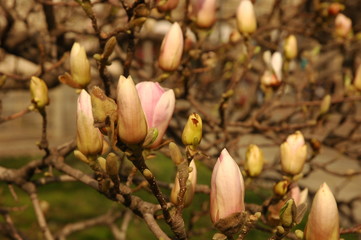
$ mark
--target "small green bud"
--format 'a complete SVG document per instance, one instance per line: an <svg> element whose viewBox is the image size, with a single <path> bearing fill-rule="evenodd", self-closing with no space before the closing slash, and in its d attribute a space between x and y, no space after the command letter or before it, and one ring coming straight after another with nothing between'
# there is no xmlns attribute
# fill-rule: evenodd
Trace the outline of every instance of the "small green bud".
<svg viewBox="0 0 361 240"><path fill-rule="evenodd" d="M293 199L289 199L281 209L280 212L280 223L281 223L283 227L290 228L294 222L294 220L296 216L296 212L297 212L295 203Z"/></svg>
<svg viewBox="0 0 361 240"><path fill-rule="evenodd" d="M143 144L143 147L148 147L154 143L158 136L158 129L156 128L149 128L146 137Z"/></svg>
<svg viewBox="0 0 361 240"><path fill-rule="evenodd" d="M304 234L303 231L302 231L298 229L295 231L296 238L297 237L299 239L303 239L304 238Z"/></svg>
<svg viewBox="0 0 361 240"><path fill-rule="evenodd" d="M184 145L189 146L190 146L192 150L196 149L200 143L202 138L202 121L201 117L198 114L194 113L189 116L189 117L182 134L182 141Z"/></svg>
<svg viewBox="0 0 361 240"><path fill-rule="evenodd" d="M106 96L104 92L100 87L94 86L91 90L90 94L91 98L92 111L95 123L103 123L106 121L107 117L109 117L111 121L115 122L117 119L117 106L114 100Z"/></svg>
<svg viewBox="0 0 361 240"><path fill-rule="evenodd" d="M113 35L113 37L109 38L105 45L104 50L104 51L101 57L104 59L108 59L109 57L112 53L117 43L116 39Z"/></svg>
<svg viewBox="0 0 361 240"><path fill-rule="evenodd" d="M183 161L183 157L179 148L175 143L171 142L169 145L169 149L171 158L173 161L177 166Z"/></svg>

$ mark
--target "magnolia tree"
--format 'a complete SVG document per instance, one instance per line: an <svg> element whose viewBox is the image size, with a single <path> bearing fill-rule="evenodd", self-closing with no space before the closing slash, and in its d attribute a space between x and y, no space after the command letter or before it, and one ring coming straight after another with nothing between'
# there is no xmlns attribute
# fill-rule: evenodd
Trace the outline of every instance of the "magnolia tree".
<svg viewBox="0 0 361 240"><path fill-rule="evenodd" d="M249 239L249 231L268 233L268 239L339 240L343 234L361 232L361 227L353 210L354 203L360 200L360 194L349 201L336 200L327 181L308 190L303 183L317 169L349 181L361 174L360 170L344 171L329 170L328 166L335 160L327 159L322 164L314 160L322 153L322 146L334 148L355 161L361 157L360 151L356 147L360 140L359 119L361 82L360 41L361 20L358 14L359 1L280 1L243 0L227 1L205 0L169 0L147 1L117 0L101 1L77 0L73 1L35 0L27 2L25 16L18 1L1 1L0 7L2 52L15 54L36 64L39 70L28 75L5 71L1 73L1 90L30 89L31 103L27 109L0 119L3 124L32 112L39 113L43 121L42 135L38 145L43 154L41 159L32 161L16 169L0 166L0 180L8 185L10 190L14 186L29 195L43 239L63 239L75 232L103 224L109 226L115 239L123 239L127 228L118 226L119 218L128 221L118 209L92 219L71 221L56 229L49 227L37 190L53 182L78 181L126 209L143 221L157 239L206 239L205 234L210 231L215 239ZM47 106L52 103L47 91L63 83L75 89L78 94L77 108L76 119L76 140L49 149L47 119ZM0 203L0 212L4 219L0 226L1 234L11 239L29 239L12 219L14 210ZM167 156L176 170L173 182L163 182L148 166L151 160L156 166L158 157ZM277 150L273 156L264 153L264 146L256 140L247 146L242 145L243 137L251 134L266 137ZM192 218L185 218L185 213L197 194L210 195L201 208L192 212ZM73 166L65 159L72 154L91 169L92 174L87 174ZM200 165L212 172L209 184L198 184ZM244 196L261 191L262 204L246 201ZM349 127L346 134L337 134L336 130L344 126L345 121ZM140 189L146 189L150 198L142 198L136 193ZM205 217L209 226L198 226L196 222ZM240 154L239 148L247 147L245 155ZM29 29L18 26L27 21ZM69 191L67 200L75 201ZM56 169L61 175L50 174ZM340 116L339 121L333 120L335 115Z"/></svg>

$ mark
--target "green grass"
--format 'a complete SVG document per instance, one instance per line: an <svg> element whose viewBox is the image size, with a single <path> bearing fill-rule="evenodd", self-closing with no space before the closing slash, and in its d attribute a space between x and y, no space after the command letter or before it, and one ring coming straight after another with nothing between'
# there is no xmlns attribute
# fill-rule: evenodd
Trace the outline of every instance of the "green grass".
<svg viewBox="0 0 361 240"><path fill-rule="evenodd" d="M96 191L77 182L67 182L65 183L53 183L39 188L38 192L40 200L49 204L49 208L46 212L46 216L50 228L54 233L67 223L79 221L98 216L105 213L110 209L115 209L115 211L123 211L124 207L112 202ZM20 189L14 187L19 200L16 202L10 193L8 186L4 183L0 183L0 207L17 207L22 209L12 213L11 215L17 227L26 234L29 239L42 239L29 197ZM217 232L212 225L208 212L209 196L205 194L197 194L194 199L192 205L184 210L184 217L187 228L192 227L194 235L190 239L212 239L212 236ZM173 182L175 174L175 167L171 160L159 155L154 159L148 160L147 163L157 179L167 182ZM144 222L139 217L133 216L127 231L127 239L144 239L151 240L156 239L152 234ZM96 226L83 231L72 234L68 239L75 240L112 239L112 235L109 229L104 226ZM0 159L0 165L5 167L18 168L35 158L24 157L26 158L6 158ZM262 190L258 191L246 191L245 201L260 204L270 192ZM211 172L204 166L197 161L198 179L198 183L203 184L210 184ZM267 240L270 234L261 232L257 230L252 230L246 237L247 240ZM66 161L77 169L90 173L89 167L71 157ZM134 193L146 200L155 203L157 199L144 190ZM169 227L160 219L160 226L166 233L170 233ZM356 240L358 236L350 234L342 236L345 240ZM191 221L194 211L199 216L199 220L192 224ZM305 223L305 219L297 228L302 230ZM165 194L169 196L169 190L162 189ZM116 221L119 227L122 219ZM34 177L40 177L43 173L39 173ZM55 171L54 174L60 174Z"/></svg>

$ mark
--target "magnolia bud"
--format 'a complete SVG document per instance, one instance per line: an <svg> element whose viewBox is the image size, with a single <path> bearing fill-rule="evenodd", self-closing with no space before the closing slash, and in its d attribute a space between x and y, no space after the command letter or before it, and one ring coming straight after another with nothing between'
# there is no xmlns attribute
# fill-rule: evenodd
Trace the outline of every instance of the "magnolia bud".
<svg viewBox="0 0 361 240"><path fill-rule="evenodd" d="M189 166L191 170L189 173L188 178L186 184L186 192L184 198L184 207L186 207L190 205L193 199L195 191L195 189L197 181L197 171L196 166L194 162L194 160L192 160L189 165ZM171 195L170 199L173 204L177 205L177 200L180 189L179 178L179 174L177 173L175 180L174 187L172 188Z"/></svg>
<svg viewBox="0 0 361 240"><path fill-rule="evenodd" d="M117 106L114 100L106 96L103 90L96 86L94 86L90 92L92 108L92 111L95 123L104 123L108 117L109 117L111 121L116 121L117 117Z"/></svg>
<svg viewBox="0 0 361 240"><path fill-rule="evenodd" d="M331 103L331 97L328 93L323 99L321 103L320 108L319 114L321 115L326 114L329 110Z"/></svg>
<svg viewBox="0 0 361 240"><path fill-rule="evenodd" d="M79 44L80 43L75 42L71 50L70 57L70 66L72 79L81 87L84 88L88 85L91 79L90 70L90 65L88 60L86 54L84 47Z"/></svg>
<svg viewBox="0 0 361 240"><path fill-rule="evenodd" d="M183 161L183 157L178 146L174 143L172 141L169 145L169 149L171 158L176 165L178 165Z"/></svg>
<svg viewBox="0 0 361 240"><path fill-rule="evenodd" d="M103 136L99 130L99 129L94 127L94 120L92 112L91 101L90 95L84 90L82 90L78 98L77 109L77 146L80 151L86 156L91 155L95 155L101 153L103 145Z"/></svg>
<svg viewBox="0 0 361 240"><path fill-rule="evenodd" d="M216 0L191 0L190 3L190 8L189 10L190 14L190 18L195 22L198 27L203 28L208 28L212 26L216 20Z"/></svg>
<svg viewBox="0 0 361 240"><path fill-rule="evenodd" d="M337 206L337 204L333 195L326 183L323 183L317 192L313 200L311 209L308 217L308 221L305 230L305 240L318 240L322 239L333 240L339 240L339 216Z"/></svg>
<svg viewBox="0 0 361 240"><path fill-rule="evenodd" d="M142 142L145 138L147 134L147 125L146 120L141 104L137 91L131 76L127 78L121 75L118 82L117 91L118 117L118 134L120 139L124 142L128 144L136 144Z"/></svg>
<svg viewBox="0 0 361 240"><path fill-rule="evenodd" d="M249 0L241 0L241 1L237 10L236 16L238 28L241 33L244 34L250 34L254 32L257 28L257 22L255 13L253 5L251 1Z"/></svg>
<svg viewBox="0 0 361 240"><path fill-rule="evenodd" d="M158 63L159 63L159 67L165 71L173 71L177 69L180 64L182 56L184 43L182 30L181 29L178 23L174 22L170 29L165 36L162 42Z"/></svg>
<svg viewBox="0 0 361 240"><path fill-rule="evenodd" d="M194 113L189 116L189 117L182 134L182 140L183 144L187 146L191 146L194 150L197 148L201 141L202 137L202 121L201 117L198 114Z"/></svg>
<svg viewBox="0 0 361 240"><path fill-rule="evenodd" d="M336 35L343 38L347 37L350 33L352 29L352 23L351 19L340 13L336 16L335 21L335 31Z"/></svg>
<svg viewBox="0 0 361 240"><path fill-rule="evenodd" d="M284 51L286 58L290 60L294 59L297 55L298 51L297 40L295 36L293 35L291 35L287 37L284 44Z"/></svg>
<svg viewBox="0 0 361 240"><path fill-rule="evenodd" d="M106 158L106 171L109 175L110 176L116 176L118 175L119 165L119 161L117 155L113 153L109 153L107 157Z"/></svg>
<svg viewBox="0 0 361 240"><path fill-rule="evenodd" d="M227 150L223 149L220 156L217 161L213 169L211 180L210 205L210 213L212 222L215 223L224 218L228 217L233 214L242 212L245 210L244 199L244 183L243 178L238 166L229 154Z"/></svg>
<svg viewBox="0 0 361 240"><path fill-rule="evenodd" d="M274 193L274 194L280 196L284 196L287 192L289 184L289 181L285 180L283 180L278 182L274 185L273 189Z"/></svg>
<svg viewBox="0 0 361 240"><path fill-rule="evenodd" d="M33 105L34 103L35 108L40 109L44 108L45 106L49 104L48 92L48 88L45 82L41 79L37 77L33 76L31 79L30 84L30 90L32 101Z"/></svg>
<svg viewBox="0 0 361 240"><path fill-rule="evenodd" d="M288 228L292 227L293 224L296 217L297 211L295 203L293 199L289 199L281 209L280 212L280 222L282 226Z"/></svg>
<svg viewBox="0 0 361 240"><path fill-rule="evenodd" d="M280 153L282 169L285 173L287 173L291 175L296 175L302 172L304 164L307 158L307 146L305 143L304 138L301 132L297 131L293 134L288 136L286 142L282 143L280 147Z"/></svg>
<svg viewBox="0 0 361 240"><path fill-rule="evenodd" d="M263 153L262 151L257 145L251 144L250 146L249 144L246 154L245 170L249 176L253 177L258 176L261 172L263 167L264 161Z"/></svg>

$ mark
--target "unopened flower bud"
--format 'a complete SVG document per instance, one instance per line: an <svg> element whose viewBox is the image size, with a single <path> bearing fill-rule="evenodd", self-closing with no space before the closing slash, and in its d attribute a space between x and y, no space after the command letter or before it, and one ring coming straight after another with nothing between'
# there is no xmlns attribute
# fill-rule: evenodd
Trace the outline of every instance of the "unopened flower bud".
<svg viewBox="0 0 361 240"><path fill-rule="evenodd" d="M112 36L114 37L109 38L106 43L104 49L102 56L103 59L108 59L109 57L112 53L117 43L116 38L116 37Z"/></svg>
<svg viewBox="0 0 361 240"><path fill-rule="evenodd" d="M165 36L162 42L158 63L159 63L159 67L165 71L173 71L177 69L181 62L182 55L184 42L183 35L182 31L178 23L174 22L170 29Z"/></svg>
<svg viewBox="0 0 361 240"><path fill-rule="evenodd" d="M250 146L249 144L246 154L245 170L249 176L254 177L258 176L262 171L264 162L263 152L262 151L257 145L251 144Z"/></svg>
<svg viewBox="0 0 361 240"><path fill-rule="evenodd" d="M282 170L286 173L292 175L296 175L302 172L305 162L307 158L307 146L305 143L303 135L300 131L297 131L293 134L288 136L286 142L282 143L280 147L280 153Z"/></svg>
<svg viewBox="0 0 361 240"><path fill-rule="evenodd" d="M89 84L91 79L90 70L90 65L88 60L86 54L84 47L79 44L80 43L75 42L71 50L70 57L70 66L72 79L81 87L84 88Z"/></svg>
<svg viewBox="0 0 361 240"><path fill-rule="evenodd" d="M212 26L216 20L216 0L191 0L190 3L190 8L189 10L190 14L190 18L195 22L198 27L203 28L208 28Z"/></svg>
<svg viewBox="0 0 361 240"><path fill-rule="evenodd" d="M337 206L337 204L333 195L326 183L323 183L317 192L313 200L311 209L308 217L308 221L305 230L305 240L318 240L322 239L333 240L339 240L339 216Z"/></svg>
<svg viewBox="0 0 361 240"><path fill-rule="evenodd" d="M117 91L118 117L118 132L119 138L123 141L128 144L136 144L142 142L145 138L147 134L147 124L146 120L137 91L131 76L127 78L121 75L118 82Z"/></svg>
<svg viewBox="0 0 361 240"><path fill-rule="evenodd" d="M106 96L103 90L96 86L94 86L90 92L92 108L92 111L95 123L104 123L108 117L110 121L116 121L117 117L117 106L114 100Z"/></svg>
<svg viewBox="0 0 361 240"><path fill-rule="evenodd" d="M37 77L33 76L31 79L30 84L30 90L32 101L33 105L34 103L35 108L40 109L44 108L45 106L49 104L48 92L48 88L45 82L41 79Z"/></svg>
<svg viewBox="0 0 361 240"><path fill-rule="evenodd" d="M338 37L346 38L351 32L352 28L352 23L351 19L344 15L340 13L336 16L335 21L335 32Z"/></svg>
<svg viewBox="0 0 361 240"><path fill-rule="evenodd" d="M191 146L194 150L197 148L201 141L202 137L202 120L200 116L196 113L192 113L189 117L182 134L182 140L183 144L187 146Z"/></svg>
<svg viewBox="0 0 361 240"><path fill-rule="evenodd" d="M275 194L276 195L280 196L284 196L287 192L288 187L289 185L289 181L285 180L283 180L278 182L274 185L273 190Z"/></svg>
<svg viewBox="0 0 361 240"><path fill-rule="evenodd" d="M97 160L100 167L102 171L106 172L106 159L102 157L98 157Z"/></svg>
<svg viewBox="0 0 361 240"><path fill-rule="evenodd" d="M176 165L178 165L183 161L183 157L179 148L176 143L171 142L169 145L169 149L171 158Z"/></svg>
<svg viewBox="0 0 361 240"><path fill-rule="evenodd" d="M197 181L197 171L196 166L194 162L194 160L192 160L189 165L189 167L191 170L189 173L188 178L186 182L186 192L184 198L184 207L186 207L190 205L193 199L195 191L195 189ZM177 200L180 189L179 178L179 174L177 173L174 184L174 187L172 188L171 195L170 199L173 204L177 205Z"/></svg>
<svg viewBox="0 0 361 240"><path fill-rule="evenodd" d="M289 199L281 209L280 214L280 222L282 226L288 228L292 227L296 217L297 211L295 203L293 199Z"/></svg>
<svg viewBox="0 0 361 240"><path fill-rule="evenodd" d="M210 204L210 213L212 222L215 223L222 219L230 216L235 213L240 213L245 210L244 199L244 183L243 178L238 166L226 149L223 149L220 156L217 161L213 169L212 174L211 181Z"/></svg>
<svg viewBox="0 0 361 240"><path fill-rule="evenodd" d="M293 35L291 35L287 37L284 44L284 51L286 58L290 60L294 59L297 55L298 51L297 40L295 36Z"/></svg>
<svg viewBox="0 0 361 240"><path fill-rule="evenodd" d="M254 32L257 28L257 22L255 13L253 5L251 1L249 0L241 0L241 1L237 10L236 16L238 28L241 33L244 34L250 34Z"/></svg>
<svg viewBox="0 0 361 240"><path fill-rule="evenodd" d="M77 109L77 144L78 150L82 152L85 156L91 155L95 155L101 153L103 145L103 136L98 128L94 127L94 120L92 112L91 102L91 98L89 94L84 90L82 90L78 98Z"/></svg>
<svg viewBox="0 0 361 240"><path fill-rule="evenodd" d="M326 114L329 110L331 103L331 97L328 93L322 100L320 107L319 114L321 115Z"/></svg>
<svg viewBox="0 0 361 240"><path fill-rule="evenodd" d="M118 175L119 167L119 160L116 154L110 152L106 158L106 171L109 175L110 176L116 176Z"/></svg>

